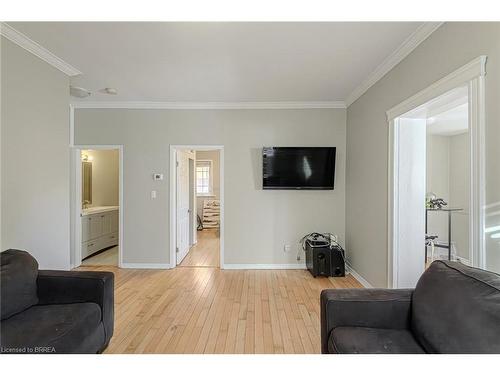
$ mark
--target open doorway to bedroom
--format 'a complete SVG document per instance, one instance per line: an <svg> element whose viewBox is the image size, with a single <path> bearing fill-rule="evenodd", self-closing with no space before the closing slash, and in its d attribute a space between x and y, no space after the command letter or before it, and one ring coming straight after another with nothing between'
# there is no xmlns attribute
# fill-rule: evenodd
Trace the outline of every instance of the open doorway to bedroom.
<svg viewBox="0 0 500 375"><path fill-rule="evenodd" d="M171 241L175 246L174 258L176 267L206 267L217 268L221 267L221 255L222 251L221 236L223 231L222 198L223 189L222 178L222 149L211 146L174 146L171 154L174 158L175 162L174 184L171 214L174 223L171 227L171 234L175 238Z"/></svg>

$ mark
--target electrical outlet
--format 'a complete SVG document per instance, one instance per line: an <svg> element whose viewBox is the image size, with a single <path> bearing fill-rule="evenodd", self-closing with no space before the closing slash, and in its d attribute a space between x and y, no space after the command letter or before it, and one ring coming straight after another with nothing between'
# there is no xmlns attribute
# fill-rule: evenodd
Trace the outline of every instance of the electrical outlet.
<svg viewBox="0 0 500 375"><path fill-rule="evenodd" d="M290 252L291 248L292 247L288 244L285 244L284 247L284 251L285 253Z"/></svg>

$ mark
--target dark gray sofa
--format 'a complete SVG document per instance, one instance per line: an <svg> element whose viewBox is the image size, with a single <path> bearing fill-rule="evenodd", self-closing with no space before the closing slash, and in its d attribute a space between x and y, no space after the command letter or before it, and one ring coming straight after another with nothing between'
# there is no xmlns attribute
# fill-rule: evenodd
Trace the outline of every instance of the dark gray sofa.
<svg viewBox="0 0 500 375"><path fill-rule="evenodd" d="M114 320L114 274L109 272L61 271L39 271L37 262L29 253L19 250L9 250L0 253L1 267L1 291L0 308L1 312L0 333L0 353L100 353L106 348L113 334Z"/></svg>
<svg viewBox="0 0 500 375"><path fill-rule="evenodd" d="M321 353L363 353L367 354L384 353L500 353L500 275L449 261L435 261L422 275L415 289L398 290L382 289L348 289L324 290L321 294Z"/></svg>

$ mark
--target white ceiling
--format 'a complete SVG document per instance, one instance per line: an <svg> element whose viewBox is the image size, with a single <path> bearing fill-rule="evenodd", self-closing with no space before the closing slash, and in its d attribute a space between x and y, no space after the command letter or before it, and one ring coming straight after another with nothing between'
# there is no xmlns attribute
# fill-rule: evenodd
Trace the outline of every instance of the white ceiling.
<svg viewBox="0 0 500 375"><path fill-rule="evenodd" d="M8 24L84 73L71 78L71 84L89 89L94 94L83 100L100 101L204 102L295 101L343 101L423 23L382 22L376 23L140 23L125 23L13 22ZM97 91L105 87L117 88L118 92L116 96L102 94Z"/></svg>

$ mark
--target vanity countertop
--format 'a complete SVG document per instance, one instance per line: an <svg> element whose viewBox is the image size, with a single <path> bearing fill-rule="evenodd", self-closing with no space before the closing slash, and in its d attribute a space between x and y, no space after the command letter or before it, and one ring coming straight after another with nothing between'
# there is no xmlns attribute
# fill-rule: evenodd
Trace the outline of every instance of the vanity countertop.
<svg viewBox="0 0 500 375"><path fill-rule="evenodd" d="M81 216L86 216L105 212L114 211L119 209L119 206L95 206L97 207L92 207L85 209L82 210Z"/></svg>

